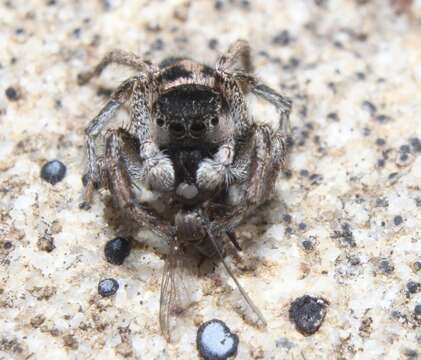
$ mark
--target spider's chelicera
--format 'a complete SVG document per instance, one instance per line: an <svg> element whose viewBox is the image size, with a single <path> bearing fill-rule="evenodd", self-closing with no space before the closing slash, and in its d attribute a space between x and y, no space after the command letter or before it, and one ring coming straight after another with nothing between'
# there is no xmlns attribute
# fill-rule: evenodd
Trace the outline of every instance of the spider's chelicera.
<svg viewBox="0 0 421 360"><path fill-rule="evenodd" d="M218 256L246 300L264 325L265 321L261 313L235 279L223 258L225 240L229 239L239 249L234 231L256 208L271 197L277 175L284 164L287 151L286 141L291 101L264 84L254 77L248 42L238 40L218 59L215 69L186 58L167 58L158 67L132 54L117 50L108 53L94 69L80 74L78 80L81 85L98 75L111 63L125 65L137 70L137 74L123 82L113 93L104 107L86 128L88 160L83 207L88 208L95 188L107 188L119 206L132 220L156 233L168 242L170 250L166 260L162 282L160 308L160 323L163 334L169 339L172 314L177 313L178 283L180 263L185 248L191 246L207 257ZM249 114L245 97L250 93L267 101L277 108L280 117L276 127L255 124ZM103 130L125 102L129 104L131 112L129 127ZM159 210L138 196L143 188L152 191L164 206ZM105 151L98 153L97 142L101 138L105 142Z"/></svg>

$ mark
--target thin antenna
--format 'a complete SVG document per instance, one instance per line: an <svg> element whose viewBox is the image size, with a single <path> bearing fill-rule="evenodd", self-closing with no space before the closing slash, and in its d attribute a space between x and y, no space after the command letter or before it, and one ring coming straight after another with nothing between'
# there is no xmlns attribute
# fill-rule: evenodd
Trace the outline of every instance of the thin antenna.
<svg viewBox="0 0 421 360"><path fill-rule="evenodd" d="M256 305L255 305L251 299L242 287L228 266L224 259L223 255L216 242L211 232L208 230L207 232L210 239L220 258L223 264L225 269L235 283L237 287L249 306L253 310L265 327L267 326L267 323L263 315Z"/></svg>

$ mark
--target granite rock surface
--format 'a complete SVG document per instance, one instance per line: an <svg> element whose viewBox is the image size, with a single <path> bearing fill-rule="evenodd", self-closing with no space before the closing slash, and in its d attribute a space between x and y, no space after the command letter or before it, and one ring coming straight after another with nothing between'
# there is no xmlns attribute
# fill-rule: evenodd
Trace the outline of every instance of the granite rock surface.
<svg viewBox="0 0 421 360"><path fill-rule="evenodd" d="M233 1L131 1L9 0L0 4L0 359L197 359L196 334L199 324L214 318L222 319L239 338L237 359L415 359L421 357L421 316L415 309L421 302L421 42L421 1L417 0ZM244 250L240 256L230 254L227 259L238 278L264 314L268 323L267 329L256 328L238 304L238 293L220 266L206 276L195 277L197 302L183 319L177 342L168 345L159 332L158 315L161 271L164 263L160 242L145 230L138 231L129 257L119 266L106 262L103 247L109 239L126 235L111 219L106 192L97 195L90 212L79 209L84 168L84 128L105 102L109 94L130 72L114 66L86 87L77 86L77 74L97 63L108 50L120 47L157 62L170 55L186 55L209 64L237 38L248 39L253 48L257 75L263 80L295 101L291 121L293 144L287 170L278 178L276 199L237 231ZM327 306L323 323L313 335L303 336L289 319L289 306L295 299L308 295L322 299ZM40 178L41 166L57 158L67 167L64 179L53 185ZM255 120L276 121L271 107L250 99ZM114 296L102 297L97 293L100 279L114 278L120 286Z"/></svg>

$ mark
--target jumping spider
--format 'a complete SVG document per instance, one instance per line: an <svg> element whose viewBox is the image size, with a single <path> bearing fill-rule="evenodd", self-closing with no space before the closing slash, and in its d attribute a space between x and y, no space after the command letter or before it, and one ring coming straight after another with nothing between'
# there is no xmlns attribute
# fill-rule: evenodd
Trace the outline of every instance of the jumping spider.
<svg viewBox="0 0 421 360"><path fill-rule="evenodd" d="M228 238L239 249L233 230L260 205L271 197L277 175L284 164L287 151L286 141L291 101L254 78L248 42L238 40L218 59L215 69L186 58L167 58L158 67L133 54L118 50L108 53L93 70L81 73L78 78L80 86L99 74L111 63L129 66L139 72L119 85L105 106L86 128L88 163L83 207L89 207L94 189L103 187L109 190L119 207L135 222L150 229L168 242L170 250L166 260L162 281L160 307L160 328L168 340L170 333L170 320L176 309L180 262L186 248L193 247L207 257L218 256L250 306L264 325L264 317L238 283L224 260L224 240ZM279 113L279 123L276 129L268 125L256 125L249 114L245 98L246 94L254 94L275 106ZM103 130L119 109L126 102L130 103L131 119L128 128ZM164 207L159 210L150 203L141 200L141 193L146 189L153 192ZM97 140L102 134L106 150L97 155Z"/></svg>

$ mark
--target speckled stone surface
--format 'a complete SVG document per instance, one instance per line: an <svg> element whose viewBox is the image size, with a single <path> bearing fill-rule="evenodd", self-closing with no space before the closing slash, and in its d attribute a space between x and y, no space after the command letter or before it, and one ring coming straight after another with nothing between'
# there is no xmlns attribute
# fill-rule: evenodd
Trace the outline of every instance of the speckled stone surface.
<svg viewBox="0 0 421 360"><path fill-rule="evenodd" d="M411 1L274 1L125 1L3 0L0 9L0 359L197 359L196 332L200 323L215 318L222 319L239 338L237 359L414 359L421 356L421 320L414 307L420 303L421 261L421 1ZM79 87L76 82L77 73L96 63L110 49L121 47L157 61L168 55L188 55L210 64L236 38L247 38L253 47L257 72L262 79L295 100L291 119L294 141L288 169L277 181L277 199L237 232L244 251L240 257L228 256L227 261L268 320L267 330L257 329L240 313L237 293L220 266L211 275L196 277L198 302L184 319L178 342L168 345L160 335L158 321L160 278L164 262L154 238L143 230L136 236L139 241L121 267L107 263L103 254L106 241L122 235L104 219L106 193L96 195L94 207L88 212L79 209L83 162L84 127L105 102L107 93L130 73L114 67L87 86ZM328 301L326 318L318 331L310 336L302 336L288 319L289 306L296 298L306 295L316 296ZM54 186L40 179L41 165L55 158L67 166L66 177ZM109 278L117 280L120 287L115 295L104 299L96 292L99 280ZM273 120L273 111L259 103L254 107L256 119Z"/></svg>

